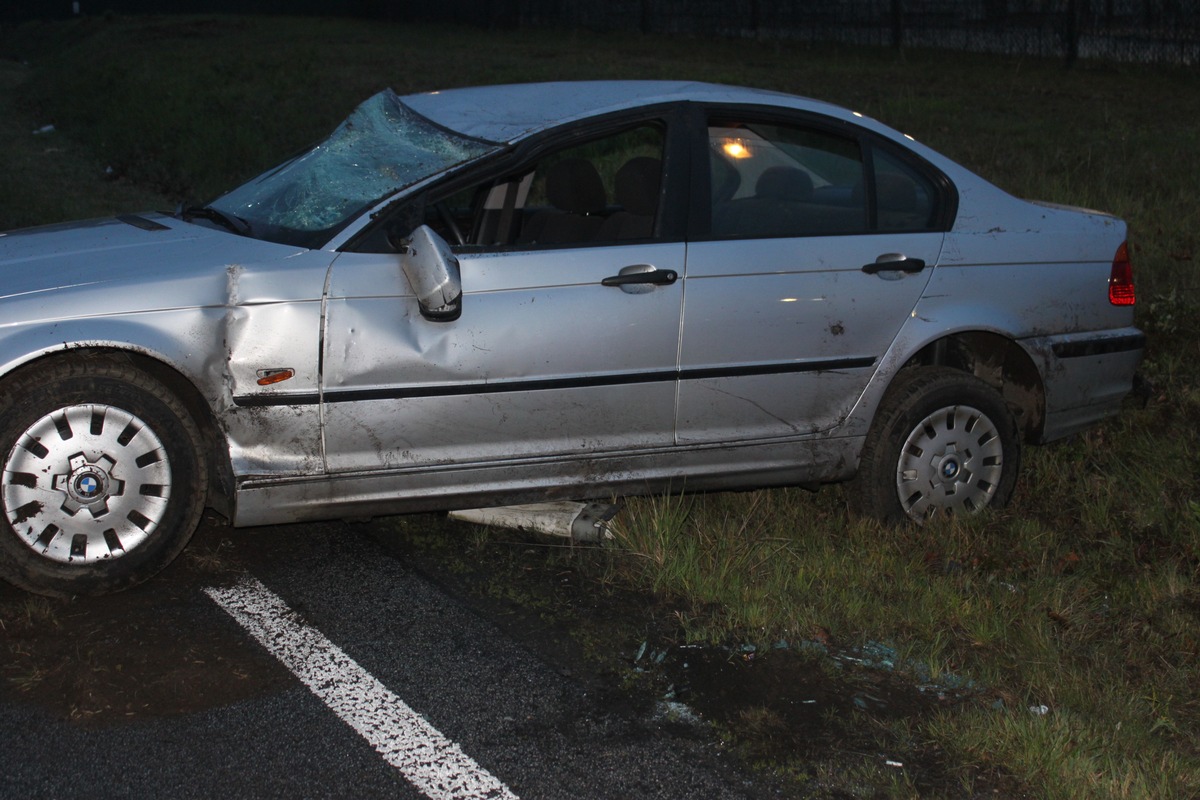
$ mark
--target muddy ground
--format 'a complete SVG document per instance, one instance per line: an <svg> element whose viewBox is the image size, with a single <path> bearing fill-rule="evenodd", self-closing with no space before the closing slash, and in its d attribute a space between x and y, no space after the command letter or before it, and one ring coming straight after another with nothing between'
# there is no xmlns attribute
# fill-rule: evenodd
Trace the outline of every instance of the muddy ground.
<svg viewBox="0 0 1200 800"><path fill-rule="evenodd" d="M234 531L214 517L207 520L183 556L150 584L115 596L64 601L34 597L0 583L0 703L34 703L77 725L183 715L275 691L293 679L282 666L227 625L197 624L204 587L231 581L263 559L287 558L296 536L363 536L373 540L557 669L594 692L673 721L704 725L723 746L752 766L782 776L798 797L945 796L949 797L1020 796L1016 784L1002 776L951 769L938 752L907 733L919 718L985 700L974 692L925 686L880 654L840 650L835 643L780 643L756 647L744 643L690 644L683 640L676 609L669 601L623 590L605 579L606 550L574 548L514 531L489 533L430 514L352 524L334 523Z"/></svg>

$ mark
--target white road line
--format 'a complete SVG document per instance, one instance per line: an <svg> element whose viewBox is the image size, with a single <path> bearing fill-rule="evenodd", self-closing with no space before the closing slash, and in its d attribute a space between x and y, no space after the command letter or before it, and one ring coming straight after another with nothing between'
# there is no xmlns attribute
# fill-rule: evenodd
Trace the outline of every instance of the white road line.
<svg viewBox="0 0 1200 800"><path fill-rule="evenodd" d="M246 575L238 585L226 588L207 588L206 593L260 642L335 713L363 737L412 784L432 800L517 800L517 796L494 776L490 774L321 633L301 622L295 612L253 576Z"/></svg>

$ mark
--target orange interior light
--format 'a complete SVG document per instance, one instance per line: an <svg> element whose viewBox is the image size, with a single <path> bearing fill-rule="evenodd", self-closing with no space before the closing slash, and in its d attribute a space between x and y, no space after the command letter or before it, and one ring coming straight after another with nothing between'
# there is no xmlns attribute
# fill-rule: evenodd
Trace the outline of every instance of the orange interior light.
<svg viewBox="0 0 1200 800"><path fill-rule="evenodd" d="M731 158L738 159L750 158L752 154L749 149L741 139L726 139L722 146L722 151Z"/></svg>

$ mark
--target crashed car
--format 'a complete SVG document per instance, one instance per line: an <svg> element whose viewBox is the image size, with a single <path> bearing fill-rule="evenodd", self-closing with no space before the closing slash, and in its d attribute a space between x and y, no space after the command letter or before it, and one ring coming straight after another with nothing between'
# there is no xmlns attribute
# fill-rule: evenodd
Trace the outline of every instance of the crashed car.
<svg viewBox="0 0 1200 800"><path fill-rule="evenodd" d="M118 590L148 578L179 554L208 506L239 526L654 492L850 482L852 510L892 521L1001 506L1013 493L1023 443L1057 440L1118 411L1142 356L1143 334L1133 326L1134 286L1123 221L1102 213L1016 199L925 146L860 114L821 102L774 92L697 83L608 81L481 87L399 96L387 90L367 100L323 142L205 205L0 234L0 457L4 458L0 577L33 591L60 595Z"/></svg>

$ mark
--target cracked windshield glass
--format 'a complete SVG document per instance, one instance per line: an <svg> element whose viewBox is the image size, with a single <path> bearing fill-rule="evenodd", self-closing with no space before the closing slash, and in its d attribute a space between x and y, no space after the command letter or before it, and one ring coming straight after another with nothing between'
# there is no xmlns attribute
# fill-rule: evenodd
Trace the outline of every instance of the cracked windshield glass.
<svg viewBox="0 0 1200 800"><path fill-rule="evenodd" d="M286 244L317 248L356 216L385 197L434 174L497 149L498 145L463 137L436 126L406 107L391 90L382 91L361 104L326 140L214 201L210 207L248 223L252 237Z"/></svg>

